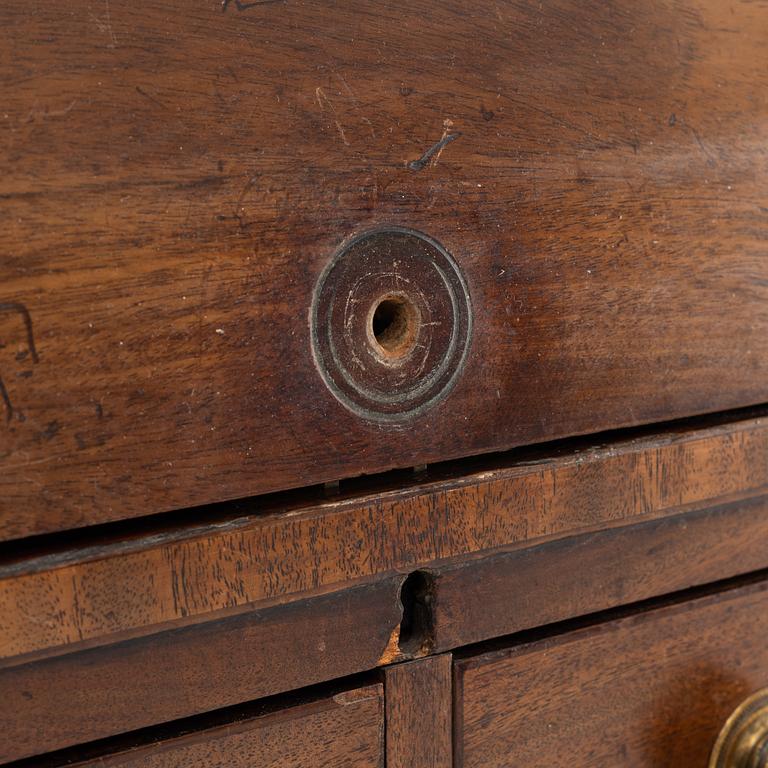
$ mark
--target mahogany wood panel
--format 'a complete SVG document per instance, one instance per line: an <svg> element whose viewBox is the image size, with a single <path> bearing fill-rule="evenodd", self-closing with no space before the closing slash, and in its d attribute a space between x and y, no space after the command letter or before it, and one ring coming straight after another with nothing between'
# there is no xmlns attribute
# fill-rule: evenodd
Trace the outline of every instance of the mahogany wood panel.
<svg viewBox="0 0 768 768"><path fill-rule="evenodd" d="M386 699L385 703L386 719L386 768L452 768L452 661L450 653L395 665L386 669L384 673Z"/></svg>
<svg viewBox="0 0 768 768"><path fill-rule="evenodd" d="M365 577L362 568L336 578L325 595L318 588L237 607L235 616L222 611L172 614L62 645L38 646L38 652L7 656L0 672L0 760L11 760L205 712L370 669L434 650L446 650L486 638L766 567L766 500L759 462L766 432L758 419L740 423L597 448L450 482L458 496L435 520L452 520L472 496L494 502L472 511L498 537L508 532L506 515L523 512L536 500L533 510L545 509L563 529L560 538L539 536L526 545L524 537L506 551L495 548L414 564L428 574L421 604L431 609L414 642L401 642L402 621L417 614L401 594L405 576L385 568ZM381 527L379 537L366 538L367 529L355 533L358 542L379 542L382 551L338 540L337 563L346 555L351 570L370 552L397 551L401 542L411 542L411 555L426 536L421 528L407 526L410 512L434 507L409 505L422 494L412 488L384 501L402 506L390 527ZM178 560L177 596L216 593L198 565L205 562L202 554L224 530L209 529L199 542ZM110 575L135 572L130 558L119 568L104 572L104 591L94 593L94 606L119 612L132 583ZM83 561L67 562L72 553L62 552L62 569L104 563L132 552L115 541L116 552L90 550ZM293 531L309 552L324 552L324 526L297 527ZM57 613L44 606L37 615L41 622L73 621L82 599L78 597ZM330 531L344 529L344 512L359 510L360 500L328 502L327 509L341 515ZM210 572L227 563L226 553L240 553L244 563L259 561L258 552L230 543ZM36 604L10 601L6 621L20 621ZM42 560L17 573L6 574L9 579L49 575ZM275 558L273 579L287 578L293 567L288 556L281 571ZM528 481L537 476L527 496L515 493L517 479ZM290 513L270 522L301 521ZM439 524L427 529L439 537L446 531ZM265 542L288 541L273 531ZM185 543L171 535L162 546ZM475 485L481 480L491 485L482 492ZM618 509L629 515L624 519L610 514ZM746 497L723 504L724 498Z"/></svg>
<svg viewBox="0 0 768 768"><path fill-rule="evenodd" d="M366 670L399 658L396 640L402 610L397 599L399 580L296 603L274 609L162 633L156 635L0 670L0 761L8 761L63 748L269 696Z"/></svg>
<svg viewBox="0 0 768 768"><path fill-rule="evenodd" d="M20 558L12 557L0 566L0 656L6 659L116 640L278 603L422 568L436 569L459 559L661 517L760 495L768 490L768 421L759 417L700 429L680 428L629 440L525 455L517 461L439 480L427 474L421 482L376 494L265 511L256 504L239 507L237 519L102 542ZM526 554L509 554L489 567L479 566L496 590L498 573L516 583L513 572L519 567L527 589L546 589L547 557L556 558L565 572L572 572L583 548L596 553L584 578L602 573L609 601L651 590L664 591L707 578L723 578L746 564L762 568L762 555L757 546L763 531L759 513L746 511L696 524L701 533L686 539L681 521L640 536L650 558L646 563L632 554L632 533L601 536ZM546 620L546 606L532 601L526 609L499 586L499 625L489 616L476 619L479 633L506 626L512 614ZM463 610L472 616L486 598L462 608L443 592L446 639L474 637L472 625L460 624ZM624 561L628 571L609 572L601 563ZM475 594L486 583L468 577L467 594ZM461 583L464 571L448 570L443 578ZM589 588L577 605L593 605ZM693 560L674 564L684 553Z"/></svg>
<svg viewBox="0 0 768 768"><path fill-rule="evenodd" d="M450 649L676 591L768 568L768 496L758 499L711 510L693 512L631 526L591 533L439 568L434 574L434 649Z"/></svg>
<svg viewBox="0 0 768 768"><path fill-rule="evenodd" d="M342 692L329 698L277 711L254 718L162 741L151 745L74 764L79 768L210 768L363 768L384 768L383 729L383 693L381 684Z"/></svg>
<svg viewBox="0 0 768 768"><path fill-rule="evenodd" d="M558 767L675 768L682 766L704 766L719 729L735 706L750 693L768 684L768 585L762 583L457 662L455 671L457 768L491 768L514 765Z"/></svg>
<svg viewBox="0 0 768 768"><path fill-rule="evenodd" d="M46 3L6 0L0 6L0 232L0 537L5 539L141 515L588 432L768 401L768 261L765 257L768 125L765 3L746 0L534 1L384 0L371 6L337 0L258 2L162 0ZM308 317L316 281L346 238L382 224L416 228L439 240L463 270L475 320L465 369L449 397L425 415L397 428L364 422L331 396L312 362Z"/></svg>
<svg viewBox="0 0 768 768"><path fill-rule="evenodd" d="M402 577L228 618L127 641L32 662L11 658L0 672L0 722L7 741L0 758L30 754L186 716L355 673L433 651L459 647L484 638L584 614L768 566L766 502L764 498L752 502L548 543L533 549L430 570L433 612L417 643L400 642L404 609L399 599ZM402 722L397 732L419 730L409 720L409 686L435 680L441 668L403 665L387 669L385 679L397 694L390 715ZM428 732L427 719L439 717L426 700L419 706L419 729ZM440 742L417 744L424 759L439 759ZM390 746L398 756L409 750L397 742Z"/></svg>

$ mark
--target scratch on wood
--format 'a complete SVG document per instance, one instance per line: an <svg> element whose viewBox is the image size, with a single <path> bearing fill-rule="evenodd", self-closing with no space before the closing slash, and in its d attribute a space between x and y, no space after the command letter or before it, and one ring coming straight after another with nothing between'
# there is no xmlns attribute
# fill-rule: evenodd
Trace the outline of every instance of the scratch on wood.
<svg viewBox="0 0 768 768"><path fill-rule="evenodd" d="M21 122L23 124L31 123L38 118L45 119L52 117L61 117L66 115L74 108L77 103L76 98L70 102L68 106L62 109L52 110L47 107L40 107L37 100L27 115Z"/></svg>
<svg viewBox="0 0 768 768"><path fill-rule="evenodd" d="M688 130L689 130L695 139L699 147L704 155L707 159L710 165L714 165L715 161L715 157L711 153L704 144L697 130L690 125L687 125Z"/></svg>
<svg viewBox="0 0 768 768"><path fill-rule="evenodd" d="M444 122L444 129L442 138L431 147L417 160L412 161L407 164L410 169L416 171L422 170L428 165L434 167L437 163L442 152L446 146L461 136L461 132L451 132L452 123L449 119Z"/></svg>
<svg viewBox="0 0 768 768"><path fill-rule="evenodd" d="M108 33L111 41L108 48L117 48L117 40L111 24L111 17L109 4L109 0L105 0L105 15L103 19L101 19L92 13L90 15L91 19L95 22L101 33Z"/></svg>
<svg viewBox="0 0 768 768"><path fill-rule="evenodd" d="M342 74L333 72L334 74L340 82L352 101L355 109L360 114L360 118L368 127L370 131L371 137L375 139L376 137L375 131L369 118L362 114L361 105L354 92Z"/></svg>
<svg viewBox="0 0 768 768"><path fill-rule="evenodd" d="M167 109L166 105L161 101L147 92L139 86L137 85L135 89L140 95L164 109Z"/></svg>
<svg viewBox="0 0 768 768"><path fill-rule="evenodd" d="M238 12L241 12L260 5L274 4L280 2L284 2L284 0L255 0L251 2L242 2L242 0L234 0L234 5ZM233 0L222 0L221 4L222 12L226 12L228 8L233 2Z"/></svg>
<svg viewBox="0 0 768 768"><path fill-rule="evenodd" d="M109 0L105 0L106 21L107 27L112 43L112 47L117 47L117 40L111 25L111 17L110 13Z"/></svg>
<svg viewBox="0 0 768 768"><path fill-rule="evenodd" d="M248 178L235 204L234 216L238 221L240 228L244 229L246 226L244 215L244 208L243 203L248 193L259 180L259 175L255 175Z"/></svg>
<svg viewBox="0 0 768 768"><path fill-rule="evenodd" d="M337 117L337 113L333 104L324 92L322 88L319 85L315 90L315 96L321 111L325 111L325 104L329 108L332 114L334 123L341 138L345 146L350 146L350 144L346 137L343 127Z"/></svg>
<svg viewBox="0 0 768 768"><path fill-rule="evenodd" d="M355 689L339 693L333 696L334 703L344 706L355 705L373 699L379 698L375 688L365 688L361 689Z"/></svg>

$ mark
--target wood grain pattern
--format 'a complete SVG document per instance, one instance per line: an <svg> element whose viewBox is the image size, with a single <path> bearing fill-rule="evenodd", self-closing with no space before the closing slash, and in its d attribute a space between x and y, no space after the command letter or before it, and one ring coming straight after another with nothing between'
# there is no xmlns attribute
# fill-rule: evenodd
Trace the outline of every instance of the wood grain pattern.
<svg viewBox="0 0 768 768"><path fill-rule="evenodd" d="M307 599L120 643L69 653L33 662L12 658L0 672L0 719L11 755L55 748L205 711L371 669L433 651L447 650L488 638L768 567L766 498L590 534L430 570L433 612L423 643L400 643L403 609L399 596L403 578L391 578L311 599ZM408 720L409 685L421 684L417 666L403 664L386 670L384 678L394 684L404 710L392 716ZM416 744L423 759L438 759L440 742ZM419 716L439 718L426 702L419 707ZM407 734L419 729L409 721L394 732ZM411 749L397 742L392 748L401 757ZM426 733L429 725L419 720L419 728Z"/></svg>
<svg viewBox="0 0 768 768"><path fill-rule="evenodd" d="M755 500L582 535L447 566L434 572L435 597L433 649L446 650L697 586L768 568L768 496Z"/></svg>
<svg viewBox="0 0 768 768"><path fill-rule="evenodd" d="M397 597L400 580L347 590L341 593L219 621L159 633L155 635L0 670L0 762L19 759L246 702L360 672L401 657L393 649L392 635L398 628L402 610Z"/></svg>
<svg viewBox="0 0 768 768"><path fill-rule="evenodd" d="M452 768L452 661L450 653L392 666L385 670L386 750L386 768Z"/></svg>
<svg viewBox="0 0 768 768"><path fill-rule="evenodd" d="M376 3L375 10L333 0L288 0L272 3L92 0L42 4L5 0L0 7L0 232L0 538L7 539L145 514L599 430L768 401L768 262L765 258L768 152L766 39L768 19L763 1L661 0L513 2L450 0ZM365 423L346 411L327 391L312 362L307 316L315 282L341 243L352 235L385 223L413 227L438 239L461 265L471 294L475 325L465 372L449 397L427 415L398 429Z"/></svg>
<svg viewBox="0 0 768 768"><path fill-rule="evenodd" d="M153 631L171 623L190 623L332 590L477 554L680 513L683 509L711 507L731 499L758 496L768 490L768 421L762 417L701 429L672 430L630 440L541 454L513 463L456 477L423 481L380 494L336 500L265 513L255 504L241 508L238 519L206 527L152 534L31 558L0 564L0 659L78 644L100 643Z"/></svg>
<svg viewBox="0 0 768 768"><path fill-rule="evenodd" d="M458 662L455 671L456 700L457 768L492 768L511 765L593 768L678 768L682 766L705 766L716 736L727 716L748 694L768 685L768 584L764 583L747 587Z"/></svg>
<svg viewBox="0 0 768 768"><path fill-rule="evenodd" d="M277 711L247 720L170 739L140 748L74 764L79 768L219 768L368 768L384 768L383 729L383 692L380 684L338 693L329 698Z"/></svg>

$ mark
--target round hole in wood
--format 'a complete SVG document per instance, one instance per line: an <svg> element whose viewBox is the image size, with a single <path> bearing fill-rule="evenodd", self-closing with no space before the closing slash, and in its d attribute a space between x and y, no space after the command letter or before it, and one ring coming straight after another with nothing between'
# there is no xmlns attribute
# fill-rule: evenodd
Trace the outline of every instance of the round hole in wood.
<svg viewBox="0 0 768 768"><path fill-rule="evenodd" d="M396 359L404 357L412 350L418 335L420 321L418 309L405 296L389 295L381 298L373 308L370 322L369 337L378 353L386 358Z"/></svg>
<svg viewBox="0 0 768 768"><path fill-rule="evenodd" d="M457 263L439 243L421 232L393 226L364 232L346 241L318 278L310 314L312 353L317 369L333 395L346 407L362 418L380 423L404 423L421 415L446 397L462 372L470 344L472 325L470 294Z"/></svg>

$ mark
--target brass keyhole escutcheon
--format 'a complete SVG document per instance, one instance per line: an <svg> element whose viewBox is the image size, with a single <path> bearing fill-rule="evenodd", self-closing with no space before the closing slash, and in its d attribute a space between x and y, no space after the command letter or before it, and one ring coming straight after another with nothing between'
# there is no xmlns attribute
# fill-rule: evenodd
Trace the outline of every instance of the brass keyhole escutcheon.
<svg viewBox="0 0 768 768"><path fill-rule="evenodd" d="M710 758L709 768L768 768L768 687L749 697L731 714L719 734Z"/></svg>

